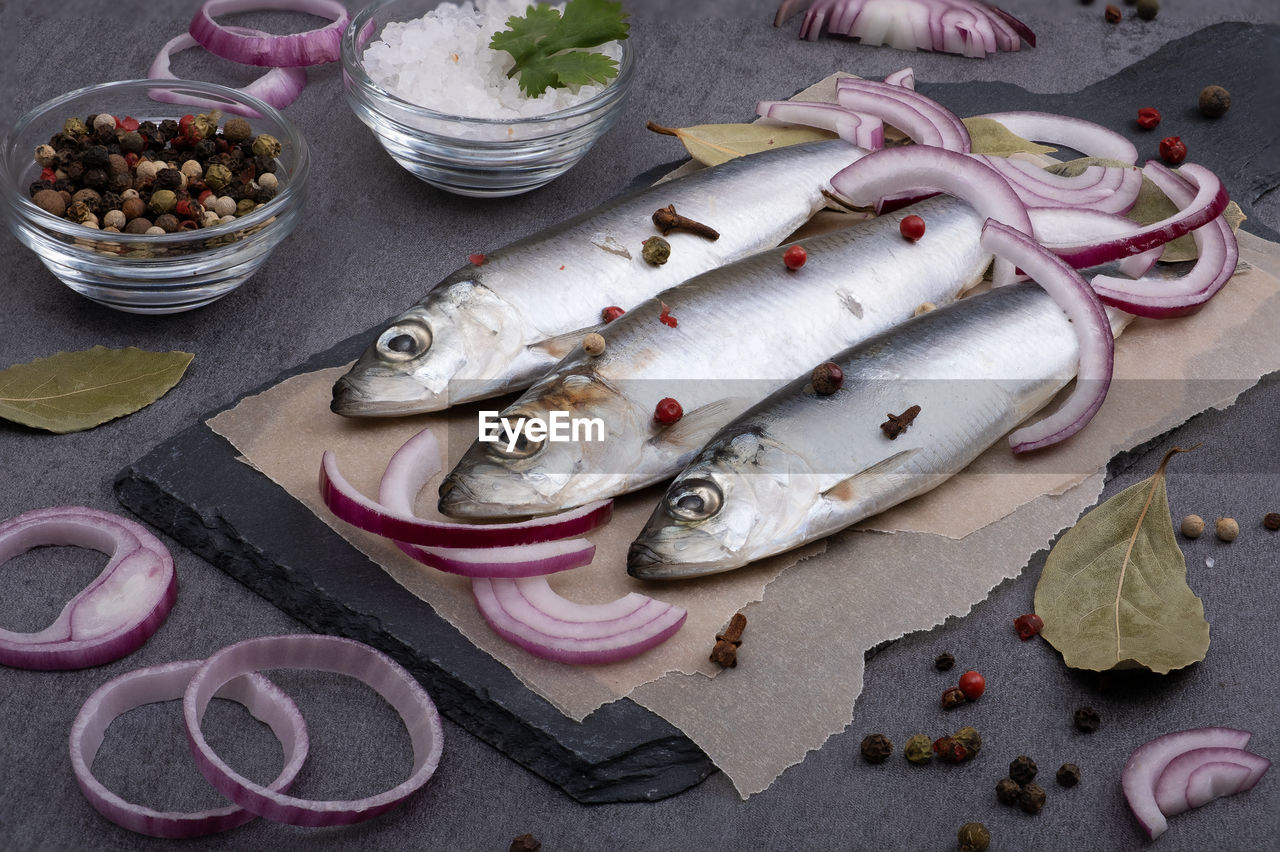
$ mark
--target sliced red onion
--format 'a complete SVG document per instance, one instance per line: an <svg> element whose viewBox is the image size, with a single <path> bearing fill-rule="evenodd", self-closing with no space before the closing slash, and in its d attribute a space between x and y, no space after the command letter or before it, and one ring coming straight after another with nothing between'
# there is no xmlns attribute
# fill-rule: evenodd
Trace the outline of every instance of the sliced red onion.
<svg viewBox="0 0 1280 852"><path fill-rule="evenodd" d="M36 546L71 546L95 549L112 557L100 575L68 603L50 626L36 633L21 633L0 629L0 664L21 668L47 670L86 668L117 660L139 648L165 620L176 599L177 585L172 556L161 542L138 522L88 507L64 506L33 510L0 524L0 564Z"/></svg>
<svg viewBox="0 0 1280 852"><path fill-rule="evenodd" d="M915 79L914 72L912 67L905 67L885 76L883 82L887 84L901 86L908 89L915 90Z"/></svg>
<svg viewBox="0 0 1280 852"><path fill-rule="evenodd" d="M1265 762L1265 766L1260 770L1241 763L1208 763L1200 766L1189 774L1186 790L1186 798L1189 808L1197 808L1221 796L1232 795L1250 790L1270 765L1270 761L1246 752L1252 758Z"/></svg>
<svg viewBox="0 0 1280 852"><path fill-rule="evenodd" d="M1132 280L1102 275L1093 277L1091 284L1104 302L1136 315L1159 319L1188 315L1198 310L1224 286L1234 273L1239 257L1237 240L1225 218L1220 216L1191 232L1198 249L1197 261L1189 273L1173 280L1159 278ZM1197 194L1197 186L1160 164L1150 163L1147 170L1148 176L1180 209L1189 208Z"/></svg>
<svg viewBox="0 0 1280 852"><path fill-rule="evenodd" d="M1198 188L1194 196L1173 215L1163 220L1135 230L1131 235L1097 242L1087 242L1074 245L1056 245L1054 250L1076 269L1098 265L1150 250L1203 226L1222 214L1229 201L1225 187L1212 171L1194 164L1185 164L1180 171L1183 176L1195 182ZM1151 161L1144 167L1143 172L1154 181L1164 180L1162 170L1167 171L1161 164Z"/></svg>
<svg viewBox="0 0 1280 852"><path fill-rule="evenodd" d="M511 546L558 540L582 534L606 523L612 515L612 501L599 501L563 513L522 522L484 525L427 521L408 513L394 511L362 495L339 472L334 454L330 451L324 451L318 486L325 505L339 518L363 530L381 535L398 542L448 548L483 548ZM438 460L438 445L429 432L415 447L415 452Z"/></svg>
<svg viewBox="0 0 1280 852"><path fill-rule="evenodd" d="M1026 206L1006 181L990 167L964 154L924 145L884 149L862 158L844 169L830 180L839 201L853 207L870 206L886 196L923 187L931 187L957 196L972 206L982 215L1030 235L1035 234ZM1015 279L1015 267L1004 259L998 257L993 275L997 287Z"/></svg>
<svg viewBox="0 0 1280 852"><path fill-rule="evenodd" d="M835 104L794 101L760 101L756 108L758 115L782 122L797 124L829 130L836 133L841 138L857 146L871 150L882 148L884 144L884 124L879 118L854 111Z"/></svg>
<svg viewBox="0 0 1280 852"><path fill-rule="evenodd" d="M1223 728L1199 728L1169 733L1149 741L1133 752L1122 771L1122 787L1129 806L1142 827L1153 840L1167 830L1167 821L1156 801L1155 790L1159 777L1174 758L1187 751L1200 748L1244 748L1252 734L1242 730Z"/></svg>
<svg viewBox="0 0 1280 852"><path fill-rule="evenodd" d="M1140 229L1139 225L1122 216L1093 210L1064 207L1034 207L1028 209L1038 241L1052 252L1059 253L1057 249L1070 247L1086 241L1096 241L1108 238L1130 236ZM1132 278L1141 278L1155 265L1163 251L1163 246L1157 246L1141 254L1126 257L1119 262L1119 272ZM1097 293L1096 277L1092 283Z"/></svg>
<svg viewBox="0 0 1280 852"><path fill-rule="evenodd" d="M202 774L227 798L259 816L293 825L316 826L346 825L370 819L399 804L428 781L439 764L443 742L443 730L439 714L425 689L403 668L386 655L362 643L340 637L316 635L285 635L246 640L222 649L203 662L186 688L182 707L190 746ZM209 702L224 685L249 672L277 668L318 670L351 676L378 692L399 714L408 732L414 755L410 777L393 788L375 796L346 801L313 801L293 797L246 779L231 768L210 748L199 726Z"/></svg>
<svg viewBox="0 0 1280 852"><path fill-rule="evenodd" d="M1222 747L1203 747L1188 750L1174 757L1161 772L1154 788L1155 800L1161 812L1167 817L1175 816L1197 806L1191 803L1191 779L1198 770L1208 767L1219 767L1209 771L1196 782L1195 797L1199 803L1252 788L1271 765L1271 761L1240 748ZM1226 777L1235 777L1234 770L1222 770L1224 766L1240 766L1246 770L1245 776L1235 778L1235 786L1228 785Z"/></svg>
<svg viewBox="0 0 1280 852"><path fill-rule="evenodd" d="M190 35L200 44L217 56L244 64L277 68L315 65L339 60L341 37L351 19L346 7L336 0L206 0L192 19L189 29ZM321 28L305 32L281 35L260 34L254 36L236 28L221 26L213 16L260 10L292 11L333 19L332 23Z"/></svg>
<svg viewBox="0 0 1280 852"><path fill-rule="evenodd" d="M71 728L69 746L72 769L81 791L97 811L116 825L148 836L170 838L189 838L225 831L255 819L255 815L235 805L193 813L162 812L126 801L103 785L93 774L91 767L111 723L122 714L146 704L181 699L191 679L203 660L175 662L136 670L114 678L96 690L82 706ZM261 674L253 673L230 681L213 696L243 704L253 716L269 726L281 744L286 763L268 789L275 791L287 790L301 770L307 756L309 740L303 716L289 696Z"/></svg>
<svg viewBox="0 0 1280 852"><path fill-rule="evenodd" d="M989 219L983 226L981 245L987 250L1014 263L1044 288L1064 311L1072 323L1079 342L1079 352L1076 384L1068 399L1054 413L1035 423L1015 430L1009 437L1013 452L1023 453L1057 443L1074 434L1086 425L1103 403L1111 380L1114 356L1114 340L1106 311L1089 285L1075 270L1026 234Z"/></svg>
<svg viewBox="0 0 1280 852"><path fill-rule="evenodd" d="M596 605L577 604L562 597L553 591L544 576L514 580L476 578L472 586L477 605L489 626L506 640L542 658L569 664L603 664L627 659L662 643L676 632L685 621L687 614L683 609L634 592L608 603Z"/></svg>
<svg viewBox="0 0 1280 852"><path fill-rule="evenodd" d="M1095 123L1072 117L1033 111L1010 111L977 116L997 121L1014 134L1028 140L1060 145L1071 148L1087 156L1118 160L1128 164L1135 164L1138 156L1136 146L1122 135Z"/></svg>
<svg viewBox="0 0 1280 852"><path fill-rule="evenodd" d="M432 548L397 542L397 546L415 560L439 570L471 577L524 577L551 573L591 564L596 547L583 538L507 547L462 549ZM441 468L436 440L429 430L423 430L409 439L393 456L380 481L379 502L388 510L410 516L414 515L414 500L420 491Z"/></svg>
<svg viewBox="0 0 1280 852"><path fill-rule="evenodd" d="M238 91L257 98L278 109L282 109L294 101L305 87L307 80L306 71L301 68L274 68ZM208 109L217 109L254 118L260 117L256 110L246 106L229 102L206 99L154 88L147 93L154 100ZM171 72L170 65L172 54L198 46L196 40L187 32L172 39L163 46L153 61L147 73L148 79L179 79ZM235 33L265 35L256 30L237 27L227 27L228 31Z"/></svg>
<svg viewBox="0 0 1280 852"><path fill-rule="evenodd" d="M998 50L1019 51L1023 39L1034 47L1036 37L1024 24L1005 12L980 0L781 0L773 25L780 26L790 17L803 9L807 9L800 28L800 38L816 40L824 29L834 34L855 37L867 45L886 44L900 49L945 51L980 58Z"/></svg>
<svg viewBox="0 0 1280 852"><path fill-rule="evenodd" d="M905 133L919 144L934 145L950 150L965 153L970 152L970 136L961 119L937 102L911 89L897 85L854 77L842 77L837 80L837 99L842 106L878 117Z"/></svg>
<svg viewBox="0 0 1280 852"><path fill-rule="evenodd" d="M1138 197L1142 184L1142 172L1135 168L1089 166L1080 176L1070 177L1053 174L1034 164L1023 160L989 155L973 155L1001 174L1019 194L1027 205L1033 207L1063 207L1092 209L1107 213L1123 213L1131 209Z"/></svg>

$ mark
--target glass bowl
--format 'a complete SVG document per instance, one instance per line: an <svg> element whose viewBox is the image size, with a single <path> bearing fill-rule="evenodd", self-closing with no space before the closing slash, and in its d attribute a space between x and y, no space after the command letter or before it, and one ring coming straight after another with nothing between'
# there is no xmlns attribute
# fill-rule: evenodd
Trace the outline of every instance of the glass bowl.
<svg viewBox="0 0 1280 852"><path fill-rule="evenodd" d="M629 39L622 39L618 75L594 97L578 105L535 117L500 119L459 116L427 108L399 98L371 79L364 67L365 46L381 37L386 24L414 20L443 4L435 0L392 0L371 5L357 14L343 35L341 51L345 93L352 111L371 129L384 149L410 173L432 185L453 193L475 197L498 197L520 194L547 184L574 166L619 117L634 79L634 50Z"/></svg>
<svg viewBox="0 0 1280 852"><path fill-rule="evenodd" d="M255 98L218 85L189 81L134 80L109 83L73 91L39 106L20 119L4 139L0 151L0 194L11 231L67 286L91 300L121 311L146 314L175 313L203 306L231 292L249 279L298 222L306 198L309 161L306 143L292 123L273 108ZM34 159L34 151L62 129L65 120L103 113L157 122L205 112L218 108L223 114L218 126L234 115L246 116L254 133L274 136L283 146L275 167L279 189L275 198L243 216L223 224L159 235L103 232L45 212L30 199L29 186L40 177L41 168ZM160 92L175 103L160 102L148 94Z"/></svg>

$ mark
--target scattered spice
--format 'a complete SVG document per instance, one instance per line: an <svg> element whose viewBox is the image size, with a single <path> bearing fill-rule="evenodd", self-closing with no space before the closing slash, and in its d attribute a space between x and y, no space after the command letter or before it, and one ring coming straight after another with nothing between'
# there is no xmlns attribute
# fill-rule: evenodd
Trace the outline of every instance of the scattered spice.
<svg viewBox="0 0 1280 852"><path fill-rule="evenodd" d="M541 843L531 834L526 833L513 839L509 848L509 852L538 852L541 848Z"/></svg>
<svg viewBox="0 0 1280 852"><path fill-rule="evenodd" d="M601 314L603 322L609 323L622 316L626 312L620 306L608 306L602 310Z"/></svg>
<svg viewBox="0 0 1280 852"><path fill-rule="evenodd" d="M1198 106L1202 115L1212 118L1220 117L1230 109L1231 99L1229 92L1223 87L1216 85L1210 85L1201 90L1198 100Z"/></svg>
<svg viewBox="0 0 1280 852"><path fill-rule="evenodd" d="M486 262L486 255L483 253L473 253L468 256L468 260L471 265L480 266Z"/></svg>
<svg viewBox="0 0 1280 852"><path fill-rule="evenodd" d="M1196 539L1203 533L1205 526L1204 520L1200 516L1193 514L1189 514L1182 519L1181 526L1181 532L1184 537L1191 539Z"/></svg>
<svg viewBox="0 0 1280 852"><path fill-rule="evenodd" d="M1160 155L1164 160L1172 165L1176 165L1182 162L1187 156L1187 147L1178 136L1171 136L1163 139L1159 145L1159 151Z"/></svg>
<svg viewBox="0 0 1280 852"><path fill-rule="evenodd" d="M1153 108L1140 108L1138 112L1137 122L1140 127L1147 130L1155 128L1161 122L1161 115L1157 109Z"/></svg>
<svg viewBox="0 0 1280 852"><path fill-rule="evenodd" d="M961 826L957 835L959 852L984 852L989 848L990 840L990 833L983 823L969 822Z"/></svg>
<svg viewBox="0 0 1280 852"><path fill-rule="evenodd" d="M1107 22L1114 23L1120 22L1122 18L1122 12L1118 7L1112 4L1108 4L1105 8L1104 13L1104 17Z"/></svg>
<svg viewBox="0 0 1280 852"><path fill-rule="evenodd" d="M1280 513L1271 512L1265 515L1263 519L1263 524L1266 529L1273 531L1280 530Z"/></svg>
<svg viewBox="0 0 1280 852"><path fill-rule="evenodd" d="M670 313L670 308L664 301L662 304L659 320L664 324L672 328L676 328L678 325L678 319Z"/></svg>
<svg viewBox="0 0 1280 852"><path fill-rule="evenodd" d="M716 641L709 659L724 668L731 667L736 667L736 653L742 642L742 637L747 621L746 617L741 613L736 613L724 631L716 635Z"/></svg>
<svg viewBox="0 0 1280 852"><path fill-rule="evenodd" d="M1081 771L1078 765L1069 762L1063 764L1058 770L1056 774L1057 783L1061 786L1069 788L1077 785L1081 778Z"/></svg>
<svg viewBox="0 0 1280 852"><path fill-rule="evenodd" d="M901 414L895 415L891 413L887 414L888 420L884 423L880 424L880 428L890 440L894 440L910 426L921 411L920 405L913 405Z"/></svg>
<svg viewBox="0 0 1280 852"><path fill-rule="evenodd" d="M679 421L683 415L683 411L679 402L673 398L668 397L660 400L656 405L654 418L657 422L668 425Z"/></svg>
<svg viewBox="0 0 1280 852"><path fill-rule="evenodd" d="M934 741L932 748L940 760L947 763L958 763L964 761L968 756L968 750L952 736L943 736Z"/></svg>
<svg viewBox="0 0 1280 852"><path fill-rule="evenodd" d="M1019 755L1009 764L1009 778L1021 785L1025 785L1033 781L1037 774L1038 768L1034 760L1025 755Z"/></svg>
<svg viewBox="0 0 1280 852"><path fill-rule="evenodd" d="M593 332L585 336L582 344L584 352L591 357L597 357L605 352L606 342L602 335Z"/></svg>
<svg viewBox="0 0 1280 852"><path fill-rule="evenodd" d="M951 710L964 704L967 700L963 691L958 687L949 687L943 694L941 700L941 705L944 710Z"/></svg>
<svg viewBox="0 0 1280 852"><path fill-rule="evenodd" d="M1215 528L1215 535L1221 540L1225 542L1230 542L1235 540L1239 534L1239 525L1234 519L1225 517L1216 519Z"/></svg>
<svg viewBox="0 0 1280 852"><path fill-rule="evenodd" d="M792 245L785 251L783 256L784 264L790 271L795 271L803 267L807 261L807 251L803 246L797 245Z"/></svg>
<svg viewBox="0 0 1280 852"><path fill-rule="evenodd" d="M958 687L968 701L975 701L982 696L985 691L985 678L977 671L971 670L966 672L960 677Z"/></svg>
<svg viewBox="0 0 1280 852"><path fill-rule="evenodd" d="M920 316L937 309L936 304L931 302L923 302L913 311L913 316Z"/></svg>
<svg viewBox="0 0 1280 852"><path fill-rule="evenodd" d="M910 737L906 742L904 749L905 758L913 764L922 765L930 762L933 755L932 743L927 735L917 734Z"/></svg>
<svg viewBox="0 0 1280 852"><path fill-rule="evenodd" d="M811 375L811 380L815 393L825 396L833 394L842 387L844 378L842 369L833 362L825 362L817 366Z"/></svg>
<svg viewBox="0 0 1280 852"><path fill-rule="evenodd" d="M654 212L652 219L654 225L666 236L673 230L683 230L704 237L713 241L719 239L719 232L709 226L697 221L678 214L673 204Z"/></svg>
<svg viewBox="0 0 1280 852"><path fill-rule="evenodd" d="M1022 785L1010 778L1006 777L997 783L996 788L996 795L999 802L1004 805L1009 806L1015 805L1019 801L1022 791Z"/></svg>
<svg viewBox="0 0 1280 852"><path fill-rule="evenodd" d="M876 733L865 736L861 742L860 748L863 759L869 763L877 764L885 761L893 752L892 742L884 734Z"/></svg>
<svg viewBox="0 0 1280 852"><path fill-rule="evenodd" d="M1138 0L1136 7L1136 11L1137 17L1143 20L1151 20L1155 19L1159 11L1159 0Z"/></svg>
<svg viewBox="0 0 1280 852"><path fill-rule="evenodd" d="M653 236L642 242L642 258L651 265L658 266L665 264L670 259L671 244L661 236Z"/></svg>
<svg viewBox="0 0 1280 852"><path fill-rule="evenodd" d="M967 752L965 759L970 759L976 756L980 752L983 741L981 735L974 727L967 726L961 728L952 735L953 740Z"/></svg>
<svg viewBox="0 0 1280 852"><path fill-rule="evenodd" d="M1028 613L1015 618L1013 623L1020 639L1024 641L1028 640L1039 634L1044 626L1043 620L1038 614L1032 613Z"/></svg>
<svg viewBox="0 0 1280 852"><path fill-rule="evenodd" d="M914 242L922 238L925 233L926 227L925 221L922 217L913 214L903 218L900 223L900 232L901 236L909 241Z"/></svg>
<svg viewBox="0 0 1280 852"><path fill-rule="evenodd" d="M955 660L954 656L949 652L944 652L935 657L934 666L938 671L945 671L949 670L954 666Z"/></svg>
<svg viewBox="0 0 1280 852"><path fill-rule="evenodd" d="M1018 804L1023 811L1029 814L1039 814L1046 803L1046 791L1039 785L1032 782L1023 785Z"/></svg>
<svg viewBox="0 0 1280 852"><path fill-rule="evenodd" d="M1085 706L1077 709L1073 715L1073 723L1077 730L1087 733L1091 733L1097 730L1100 725L1101 718L1099 713L1092 707Z"/></svg>

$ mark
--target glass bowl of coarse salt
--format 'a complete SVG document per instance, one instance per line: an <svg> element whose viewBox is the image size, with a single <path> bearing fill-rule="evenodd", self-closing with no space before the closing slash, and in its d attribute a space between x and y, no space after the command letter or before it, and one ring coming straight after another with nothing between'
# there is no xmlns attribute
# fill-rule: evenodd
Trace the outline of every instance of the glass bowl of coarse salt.
<svg viewBox="0 0 1280 852"><path fill-rule="evenodd" d="M433 0L395 0L374 4L357 14L343 36L341 52L346 97L356 116L368 126L388 153L413 175L443 190L474 197L499 197L523 193L547 184L576 164L619 117L634 78L634 51L627 39L592 48L617 60L617 76L606 84L550 89L535 98L521 92L518 81L506 76L514 61L509 53L489 47L493 33L507 29L507 18L526 15L529 0L464 0L458 4Z"/></svg>

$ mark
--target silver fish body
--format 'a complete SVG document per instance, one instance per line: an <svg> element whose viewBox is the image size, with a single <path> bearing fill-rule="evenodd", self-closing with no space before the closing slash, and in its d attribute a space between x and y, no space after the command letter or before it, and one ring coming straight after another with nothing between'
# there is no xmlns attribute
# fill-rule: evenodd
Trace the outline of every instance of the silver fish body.
<svg viewBox="0 0 1280 852"><path fill-rule="evenodd" d="M838 139L788 147L744 157L630 194L488 254L482 264L461 268L440 282L418 303L393 320L334 387L331 410L346 416L397 416L444 409L453 404L525 388L563 357L581 336L568 340L563 336L601 323L601 310L613 304L627 309L693 276L779 243L825 206L823 193L831 176L866 153ZM670 204L680 214L714 227L721 235L715 241L683 231L670 232L671 258L665 265L653 266L641 259L642 243L657 232L651 216Z"/></svg>
<svg viewBox="0 0 1280 852"><path fill-rule="evenodd" d="M817 396L804 380L795 380L723 428L671 484L629 554L628 571L636 577L651 579L687 578L726 571L816 540L933 488L957 472L1023 420L1046 404L1075 374L1079 348L1070 322L1048 294L1030 282L977 295L913 320L841 353L835 360L845 373L844 387L832 396ZM915 404L921 409L907 430L891 441L880 427L888 413L899 414Z"/></svg>
<svg viewBox="0 0 1280 852"><path fill-rule="evenodd" d="M511 443L476 441L452 471L441 488L441 510L456 517L498 517L551 512L632 491L674 475L717 430L755 402L845 348L908 318L924 303L947 304L979 280L990 259L978 243L983 218L958 199L938 197L905 210L802 241L809 258L804 266L793 272L784 266L781 250L770 250L699 276L639 306L601 330L606 346L603 354L592 358L579 347L502 413L512 420L547 421L561 411L578 420L603 424L604 436L586 429L577 440ZM901 238L899 220L914 211L929 222L926 237L915 244ZM684 418L668 426L654 421L658 401L670 397L681 403Z"/></svg>

